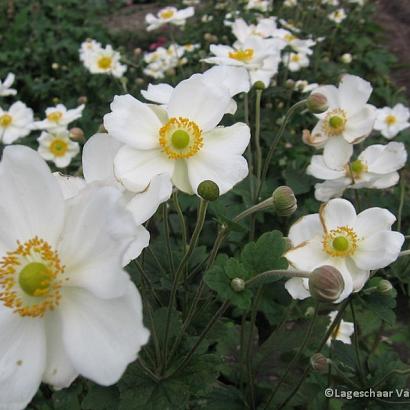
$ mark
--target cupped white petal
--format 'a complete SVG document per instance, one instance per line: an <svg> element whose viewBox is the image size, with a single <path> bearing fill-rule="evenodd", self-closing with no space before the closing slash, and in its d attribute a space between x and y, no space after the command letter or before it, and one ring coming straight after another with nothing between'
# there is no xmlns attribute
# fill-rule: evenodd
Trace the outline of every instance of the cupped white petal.
<svg viewBox="0 0 410 410"><path fill-rule="evenodd" d="M306 173L320 179L332 180L344 177L345 173L344 167L338 169L334 169L327 166L322 155L314 155L311 160L311 162L306 171Z"/></svg>
<svg viewBox="0 0 410 410"><path fill-rule="evenodd" d="M53 173L59 184L65 200L73 197L77 195L80 191L86 187L86 181L80 177L76 177L68 175L64 175L57 172Z"/></svg>
<svg viewBox="0 0 410 410"><path fill-rule="evenodd" d="M404 166L407 160L407 152L403 143L395 142L391 142L386 145L381 145L377 144L368 147L360 154L359 159L365 162L369 172L380 174L387 174L396 171Z"/></svg>
<svg viewBox="0 0 410 410"><path fill-rule="evenodd" d="M188 172L187 161L183 159L175 160L175 167L174 172L172 176L172 181L175 186L181 191L191 195L195 193L192 187L189 179Z"/></svg>
<svg viewBox="0 0 410 410"><path fill-rule="evenodd" d="M147 90L141 90L141 93L146 100L165 105L168 104L174 89L171 85L164 83L159 84L149 84Z"/></svg>
<svg viewBox="0 0 410 410"><path fill-rule="evenodd" d="M129 281L129 287L123 296L112 299L100 299L83 289L73 289L65 293L61 306L64 346L76 370L82 375L101 385L112 385L120 379L128 364L136 360L140 348L148 341L149 331L144 327L142 319L142 305L141 298L135 286Z"/></svg>
<svg viewBox="0 0 410 410"><path fill-rule="evenodd" d="M226 87L229 91L231 96L234 96L242 92L248 92L250 88L249 76L246 69L241 67L223 66L215 66L208 70L203 73L205 81L209 81L218 86L222 85Z"/></svg>
<svg viewBox="0 0 410 410"><path fill-rule="evenodd" d="M175 164L175 160L168 158L160 149L148 150L138 150L124 145L118 152L114 160L114 170L116 178L129 190L133 192L141 192L146 190L153 178L158 175L163 174L173 175Z"/></svg>
<svg viewBox="0 0 410 410"><path fill-rule="evenodd" d="M353 144L359 142L368 136L371 132L374 126L376 115L376 108L371 105L365 105L361 110L356 112L355 114L348 118L345 129L343 132L343 136L348 142Z"/></svg>
<svg viewBox="0 0 410 410"><path fill-rule="evenodd" d="M336 169L343 169L350 159L353 153L353 145L347 142L343 137L339 136L329 137L324 147L323 155L323 159L325 163L329 168Z"/></svg>
<svg viewBox="0 0 410 410"><path fill-rule="evenodd" d="M316 268L325 265L329 265L329 256L323 249L321 238L315 237L291 249L286 252L285 257L294 268L310 272Z"/></svg>
<svg viewBox="0 0 410 410"><path fill-rule="evenodd" d="M329 110L331 110L335 108L340 108L340 103L338 90L335 86L331 85L324 85L326 86L321 86L314 90L314 93L320 94L324 95L327 99L328 107L329 105ZM326 114L320 114L316 116L319 118L323 118Z"/></svg>
<svg viewBox="0 0 410 410"><path fill-rule="evenodd" d="M303 217L296 221L291 227L289 231L288 237L292 243L293 246L297 246L317 236L323 235L323 228L320 222L319 214L311 214Z"/></svg>
<svg viewBox="0 0 410 410"><path fill-rule="evenodd" d="M308 289L308 285L304 282L307 282L307 279L296 277L294 277L290 279L284 284L286 289L293 299L302 300L307 298L310 297L310 293Z"/></svg>
<svg viewBox="0 0 410 410"><path fill-rule="evenodd" d="M396 217L392 213L386 209L376 207L372 207L365 210L359 213L356 220L354 228L356 233L358 234L359 238L366 238L378 232L390 230L392 225L396 221Z"/></svg>
<svg viewBox="0 0 410 410"><path fill-rule="evenodd" d="M320 210L320 215L322 224L324 224L324 228L327 230L335 229L343 226L354 227L357 219L356 212L354 206L347 200L339 198L330 200L330 201L322 206Z"/></svg>
<svg viewBox="0 0 410 410"><path fill-rule="evenodd" d="M322 202L326 202L334 198L338 198L342 196L345 190L352 182L350 178L345 177L338 179L334 180L330 180L320 183L315 184L315 199Z"/></svg>
<svg viewBox="0 0 410 410"><path fill-rule="evenodd" d="M159 146L158 137L159 129L163 126L158 118L148 105L141 102L128 94L127 95L115 96L113 101L110 107L112 111L104 116L104 125L110 135L116 139L134 148L147 149L152 149Z"/></svg>
<svg viewBox="0 0 410 410"><path fill-rule="evenodd" d="M130 262L138 257L141 253L143 249L149 245L150 235L147 229L146 229L141 225L136 228L136 230L133 241L131 243L125 253L122 260L122 266L127 266Z"/></svg>
<svg viewBox="0 0 410 410"><path fill-rule="evenodd" d="M369 99L373 89L369 82L357 76L347 74L343 76L339 85L339 93L340 105L342 109L349 113L353 114L362 109L366 104Z"/></svg>

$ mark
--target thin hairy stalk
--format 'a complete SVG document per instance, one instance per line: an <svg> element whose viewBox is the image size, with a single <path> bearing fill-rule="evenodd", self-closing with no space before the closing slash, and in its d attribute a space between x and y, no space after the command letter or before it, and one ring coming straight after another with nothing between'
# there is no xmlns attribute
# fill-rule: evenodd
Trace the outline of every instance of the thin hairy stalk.
<svg viewBox="0 0 410 410"><path fill-rule="evenodd" d="M354 346L355 354L359 376L360 380L363 385L365 384L365 377L360 356L359 339L357 320L353 304L353 300L351 299L349 303L352 315L352 317L354 325Z"/></svg>
<svg viewBox="0 0 410 410"><path fill-rule="evenodd" d="M166 246L167 252L168 262L172 272L176 271L175 270L172 252L170 242L170 233L169 226L168 211L168 207L167 203L164 203L162 209L163 207L163 218L164 230Z"/></svg>

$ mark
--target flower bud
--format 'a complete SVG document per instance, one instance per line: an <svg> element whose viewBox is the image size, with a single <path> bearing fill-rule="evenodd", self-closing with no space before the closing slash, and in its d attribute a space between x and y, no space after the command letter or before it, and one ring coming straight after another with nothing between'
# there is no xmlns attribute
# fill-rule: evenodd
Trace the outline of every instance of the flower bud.
<svg viewBox="0 0 410 410"><path fill-rule="evenodd" d="M291 89L293 89L295 85L295 81L291 79L288 79L285 84L286 88Z"/></svg>
<svg viewBox="0 0 410 410"><path fill-rule="evenodd" d="M74 127L69 130L70 136L71 139L75 141L83 141L84 139L84 133L82 129L78 127Z"/></svg>
<svg viewBox="0 0 410 410"><path fill-rule="evenodd" d="M344 281L340 272L332 266L326 265L315 269L309 274L309 289L311 296L320 302L335 302L338 300L344 289Z"/></svg>
<svg viewBox="0 0 410 410"><path fill-rule="evenodd" d="M306 318L311 318L313 317L315 312L315 308L311 306L309 306L306 310L304 315L305 315Z"/></svg>
<svg viewBox="0 0 410 410"><path fill-rule="evenodd" d="M134 48L133 53L134 55L138 57L139 56L142 54L142 49L138 47L136 48Z"/></svg>
<svg viewBox="0 0 410 410"><path fill-rule="evenodd" d="M210 180L205 180L200 183L197 189L197 192L199 196L205 200L210 201L214 201L218 199L220 194L219 188L217 184L214 182Z"/></svg>
<svg viewBox="0 0 410 410"><path fill-rule="evenodd" d="M352 62L352 58L353 59L351 54L350 53L347 53L343 54L340 58L341 62L345 64L350 64Z"/></svg>
<svg viewBox="0 0 410 410"><path fill-rule="evenodd" d="M282 216L290 216L296 211L297 207L297 201L292 189L287 186L281 186L276 188L272 195L273 204L277 215Z"/></svg>
<svg viewBox="0 0 410 410"><path fill-rule="evenodd" d="M383 279L378 283L377 288L378 291L383 294L388 293L393 289L393 287L390 281Z"/></svg>
<svg viewBox="0 0 410 410"><path fill-rule="evenodd" d="M261 81L256 81L254 84L255 89L260 90L264 90L266 88L264 83Z"/></svg>
<svg viewBox="0 0 410 410"><path fill-rule="evenodd" d="M244 280L240 278L235 278L231 281L230 285L232 289L236 292L241 292L245 289L246 285Z"/></svg>
<svg viewBox="0 0 410 410"><path fill-rule="evenodd" d="M309 111L314 114L320 114L328 110L329 107L327 97L320 93L312 93L307 99L306 105Z"/></svg>
<svg viewBox="0 0 410 410"><path fill-rule="evenodd" d="M88 100L86 96L80 96L77 101L78 101L79 104L86 104Z"/></svg>
<svg viewBox="0 0 410 410"><path fill-rule="evenodd" d="M314 370L320 373L324 374L328 372L329 368L329 364L330 360L320 353L315 353L310 359L310 363L313 369Z"/></svg>

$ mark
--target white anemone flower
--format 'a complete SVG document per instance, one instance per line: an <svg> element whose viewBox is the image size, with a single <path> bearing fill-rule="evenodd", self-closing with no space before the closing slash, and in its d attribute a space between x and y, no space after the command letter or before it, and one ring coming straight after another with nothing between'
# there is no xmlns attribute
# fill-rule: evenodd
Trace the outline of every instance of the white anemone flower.
<svg viewBox="0 0 410 410"><path fill-rule="evenodd" d="M330 346L332 341L335 340L340 341L346 344L351 344L351 337L354 333L354 323L345 321L342 319L338 325L333 331L331 335L327 341L327 345ZM329 313L330 322L329 327L333 323L339 311L333 311Z"/></svg>
<svg viewBox="0 0 410 410"><path fill-rule="evenodd" d="M388 139L392 139L402 131L410 127L410 112L409 108L398 102L393 108L387 107L382 108L377 110L377 116L376 121L374 125L374 129L380 131L383 136Z"/></svg>
<svg viewBox="0 0 410 410"><path fill-rule="evenodd" d="M80 60L87 66L94 57L95 54L102 49L102 44L97 41L93 39L88 39L81 43L81 45L79 51Z"/></svg>
<svg viewBox="0 0 410 410"><path fill-rule="evenodd" d="M310 164L307 169L307 173L319 179L323 179L327 181L315 185L315 198L320 201L328 201L329 199L342 196L345 188L359 189L363 188L384 189L391 187L397 184L399 180L399 175L398 170L405 166L407 159L407 153L403 143L391 142L386 145L372 145L367 148L353 161L348 160L344 166L340 168L330 168L324 160L323 156L317 155L313 156Z"/></svg>
<svg viewBox="0 0 410 410"><path fill-rule="evenodd" d="M281 40L286 45L291 47L294 52L309 55L313 54L312 47L316 45L316 41L311 39L302 39L298 37L294 34L288 30L284 29L279 29L274 32L274 37Z"/></svg>
<svg viewBox="0 0 410 410"><path fill-rule="evenodd" d="M292 267L299 270L310 272L321 266L328 265L332 266L339 270L344 280L344 289L337 302L343 300L353 292L361 290L369 277L370 271L386 267L397 259L405 237L401 233L391 231L391 227L396 219L388 210L380 208L369 208L357 215L353 205L347 200L338 198L331 200L322 206L319 213L305 216L292 225L288 236L293 246L285 255ZM308 278L293 278L292 287L299 281L299 292L302 287L308 288Z"/></svg>
<svg viewBox="0 0 410 410"><path fill-rule="evenodd" d="M44 120L35 122L33 125L36 129L45 130L59 131L66 130L68 125L75 120L80 118L85 107L84 104L77 107L73 109L68 109L62 104L58 104L54 107L48 107L45 112L46 116Z"/></svg>
<svg viewBox="0 0 410 410"><path fill-rule="evenodd" d="M171 24L181 26L185 25L187 19L193 16L195 12L194 8L190 7L183 9L179 10L174 7L166 7L160 10L159 10L156 16L151 13L147 14L145 18L146 23L148 24L147 31L151 31L156 29L162 26L167 24Z"/></svg>
<svg viewBox="0 0 410 410"><path fill-rule="evenodd" d="M119 78L123 76L128 67L120 62L121 58L121 54L113 49L111 45L106 45L106 47L97 46L92 50L88 54L84 55L83 62L85 67L93 74L107 74ZM80 56L81 59L81 53Z"/></svg>
<svg viewBox="0 0 410 410"><path fill-rule="evenodd" d="M33 111L22 102L18 101L11 105L8 110L3 110L0 106L0 141L4 144L10 144L20 138L27 136L31 132L33 125Z"/></svg>
<svg viewBox="0 0 410 410"><path fill-rule="evenodd" d="M272 0L248 0L246 7L246 9L251 10L257 10L262 12L266 12L271 9L272 5Z"/></svg>
<svg viewBox="0 0 410 410"><path fill-rule="evenodd" d="M59 168L63 168L67 167L75 156L77 156L80 151L80 147L78 143L70 139L70 133L66 129L61 131L55 131L49 132L43 131L37 140L39 144L38 151L42 158L48 161L52 161Z"/></svg>
<svg viewBox="0 0 410 410"><path fill-rule="evenodd" d="M10 88L14 82L16 76L12 73L8 73L4 81L0 81L0 96L4 97L5 96L16 95L17 93L16 89Z"/></svg>
<svg viewBox="0 0 410 410"><path fill-rule="evenodd" d="M111 106L112 112L104 116L104 125L110 135L125 144L118 152L114 161L115 175L128 190L136 192L145 190L154 176L163 173L170 175L175 186L182 191L191 194L196 193L198 185L205 180L212 180L217 184L222 195L248 175L247 162L242 155L249 142L250 136L249 127L243 123L237 123L228 127L217 127L231 101L229 91L223 87L213 87L199 76L195 76L178 84L174 90L166 107L142 103L130 95L116 96Z"/></svg>
<svg viewBox="0 0 410 410"><path fill-rule="evenodd" d="M308 67L310 63L309 59L307 55L302 53L288 53L283 56L283 63L288 67L289 71L294 72L300 71L303 67L304 68Z"/></svg>
<svg viewBox="0 0 410 410"><path fill-rule="evenodd" d="M91 186L72 199L65 201L58 182L45 163L35 151L23 146L14 146L5 148L0 166L0 215L2 222L0 232L0 285L2 289L0 296L0 409L21 410L27 406L43 381L57 389L68 387L79 374L101 385L110 385L117 382L129 363L136 360L139 349L148 341L149 333L142 322L142 303L138 291L121 265L121 260L135 232L131 215L118 202L120 193L114 188Z"/></svg>
<svg viewBox="0 0 410 410"><path fill-rule="evenodd" d="M329 167L336 169L342 167L351 156L353 151L353 144L359 143L367 137L372 131L376 116L376 107L367 103L372 91L370 83L356 76L350 75L344 75L341 80L338 88L332 85L327 85L316 88L315 92L324 95L327 99L329 107L325 113L315 115L319 120L311 134L310 143L316 147L324 146L324 160Z"/></svg>
<svg viewBox="0 0 410 410"><path fill-rule="evenodd" d="M191 77L201 76L204 81L210 84L211 87L217 87L221 86L227 88L232 98L233 97L240 93L249 91L250 87L249 77L246 70L242 67L220 66L215 66L201 74L196 74ZM165 105L167 105L170 100L174 87L168 84L162 83L157 85L149 84L147 90L142 90L141 93L146 100ZM237 106L236 102L232 99L228 109L227 113L233 114L236 112Z"/></svg>
<svg viewBox="0 0 410 410"><path fill-rule="evenodd" d="M339 25L340 24L344 21L347 16L347 15L344 9L342 8L340 8L332 12L328 15L328 19L334 22Z"/></svg>
<svg viewBox="0 0 410 410"><path fill-rule="evenodd" d="M299 92L304 93L311 92L318 88L320 86L316 83L310 83L309 85L308 81L304 80L299 80L295 82L294 86L294 90Z"/></svg>
<svg viewBox="0 0 410 410"><path fill-rule="evenodd" d="M268 87L272 78L278 71L278 67L280 60L280 53L275 45L276 43L274 39L264 39L256 37L248 37L243 44L235 43L233 47L222 45L210 45L210 51L216 56L207 58L202 61L212 64L233 66L246 68L249 74L251 83L254 84L258 81L261 81Z"/></svg>

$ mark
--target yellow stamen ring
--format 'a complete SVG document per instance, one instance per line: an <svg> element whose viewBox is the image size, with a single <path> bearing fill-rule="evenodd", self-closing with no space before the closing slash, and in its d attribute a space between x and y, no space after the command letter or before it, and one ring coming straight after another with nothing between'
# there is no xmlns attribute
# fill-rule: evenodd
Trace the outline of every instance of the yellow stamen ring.
<svg viewBox="0 0 410 410"><path fill-rule="evenodd" d="M12 116L10 114L6 113L4 113L4 114L0 116L0 126L1 126L5 128L12 124Z"/></svg>
<svg viewBox="0 0 410 410"><path fill-rule="evenodd" d="M253 59L254 54L254 50L250 48L243 50L242 49L235 51L229 52L228 57L243 62L248 62Z"/></svg>
<svg viewBox="0 0 410 410"><path fill-rule="evenodd" d="M389 115L385 118L385 122L388 126L392 126L393 125L397 122L397 118L393 115L389 114L391 115Z"/></svg>
<svg viewBox="0 0 410 410"><path fill-rule="evenodd" d="M202 131L196 123L186 118L180 117L171 117L168 121L159 131L159 142L163 150L170 159L179 159L192 157L194 155L203 147Z"/></svg>
<svg viewBox="0 0 410 410"><path fill-rule="evenodd" d="M58 123L61 119L63 115L62 112L58 111L53 111L47 115L47 119L52 122Z"/></svg>
<svg viewBox="0 0 410 410"><path fill-rule="evenodd" d="M49 147L50 152L55 156L57 157L61 157L65 155L67 153L68 149L68 144L65 140L57 138L56 137L51 143Z"/></svg>
<svg viewBox="0 0 410 410"><path fill-rule="evenodd" d="M55 309L59 304L61 297L61 279L58 277L63 274L64 268L61 263L58 255L47 242L40 238L35 237L23 243L17 242L18 245L16 250L8 252L0 261L0 299L6 307L10 308L23 317L42 317L49 310Z"/></svg>
<svg viewBox="0 0 410 410"><path fill-rule="evenodd" d="M112 61L113 63L112 57L108 56L102 56L97 60L97 64L99 68L103 70L107 70L111 68L112 66Z"/></svg>
<svg viewBox="0 0 410 410"><path fill-rule="evenodd" d="M332 230L325 234L322 242L324 251L331 256L336 257L343 257L350 256L354 254L357 248L358 244L358 237L356 233L348 226L343 226Z"/></svg>
<svg viewBox="0 0 410 410"><path fill-rule="evenodd" d="M323 122L323 131L329 136L336 136L341 134L345 129L346 124L347 120L347 116L344 110L338 108L338 109L333 110L327 114Z"/></svg>

